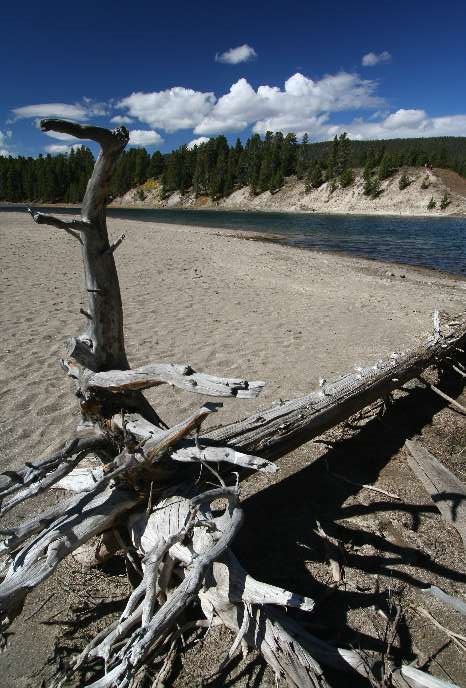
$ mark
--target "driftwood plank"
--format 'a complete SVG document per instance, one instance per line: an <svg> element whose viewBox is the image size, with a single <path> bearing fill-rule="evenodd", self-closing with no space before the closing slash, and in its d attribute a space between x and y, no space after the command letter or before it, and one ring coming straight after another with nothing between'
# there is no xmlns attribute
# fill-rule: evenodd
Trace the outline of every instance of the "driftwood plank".
<svg viewBox="0 0 466 688"><path fill-rule="evenodd" d="M452 524L461 536L466 550L466 493L463 483L459 480L428 451L417 442L407 440L406 445L409 452L408 463L410 467L421 482L440 512L445 521Z"/></svg>

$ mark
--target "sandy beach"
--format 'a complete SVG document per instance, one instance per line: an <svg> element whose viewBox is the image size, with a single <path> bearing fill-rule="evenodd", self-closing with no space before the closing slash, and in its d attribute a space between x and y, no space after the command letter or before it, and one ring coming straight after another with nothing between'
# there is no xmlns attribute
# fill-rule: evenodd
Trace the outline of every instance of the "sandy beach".
<svg viewBox="0 0 466 688"><path fill-rule="evenodd" d="M248 414L277 400L300 396L318 385L320 377L330 379L358 365L371 363L392 352L408 348L432 331L432 312L437 309L453 316L466 308L466 280L424 270L290 248L268 242L246 241L229 231L111 219L108 226L112 239L125 232L126 238L116 254L125 313L126 345L132 367L151 362L189 363L195 370L268 381L263 395L255 401L226 401L223 410L209 421L215 426ZM1 306L2 338L0 363L1 397L0 470L21 465L24 461L36 459L73 429L78 419L78 408L70 382L57 364L65 337L79 331L83 316L78 311L86 304L79 245L61 231L34 225L27 215L0 213ZM44 625L40 612L24 627L15 624L16 646L2 655L4 686L40 685L40 679L30 677L42 667L61 629L59 625ZM201 399L163 386L147 394L163 419L171 425L197 408ZM277 485L321 454L323 448L313 443L284 458ZM49 582L27 602L32 613L49 594L55 594L55 609L64 607L56 582ZM267 489L270 479L260 476L246 483L243 492L246 499ZM29 512L31 504L17 509L18 517ZM194 685L182 674L177 685ZM25 661L19 662L18 647L28 654ZM246 557L252 544L242 543ZM259 685L269 685L267 675ZM383 471L374 478L384 480ZM465 586L457 582L457 592Z"/></svg>

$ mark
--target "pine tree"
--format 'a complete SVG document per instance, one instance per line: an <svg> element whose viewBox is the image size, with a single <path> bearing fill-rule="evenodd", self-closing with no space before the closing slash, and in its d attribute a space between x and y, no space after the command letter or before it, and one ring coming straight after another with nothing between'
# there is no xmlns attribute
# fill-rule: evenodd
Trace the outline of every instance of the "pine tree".
<svg viewBox="0 0 466 688"><path fill-rule="evenodd" d="M307 132L303 136L301 144L298 149L296 167L296 174L298 179L303 179L307 174L309 170L309 138Z"/></svg>
<svg viewBox="0 0 466 688"><path fill-rule="evenodd" d="M283 140L281 170L283 177L287 177L296 173L297 151L297 142L296 135L292 133L288 133Z"/></svg>
<svg viewBox="0 0 466 688"><path fill-rule="evenodd" d="M451 201L450 200L449 194L445 191L442 197L440 204L440 208L443 210L447 208L450 204Z"/></svg>
<svg viewBox="0 0 466 688"><path fill-rule="evenodd" d="M149 178L159 178L163 172L164 166L164 160L163 156L160 151L156 151L152 154L149 165L147 173Z"/></svg>
<svg viewBox="0 0 466 688"><path fill-rule="evenodd" d="M411 184L411 180L406 173L403 173L400 178L399 181L398 185L400 190L404 190L405 189Z"/></svg>
<svg viewBox="0 0 466 688"><path fill-rule="evenodd" d="M391 156L385 152L383 155L379 165L379 170L378 175L381 180L385 180L391 176L393 172L393 166Z"/></svg>
<svg viewBox="0 0 466 688"><path fill-rule="evenodd" d="M312 164L308 175L306 179L306 185L305 187L306 191L310 191L312 189L316 189L320 187L323 183L323 175L322 166L319 160L315 160Z"/></svg>
<svg viewBox="0 0 466 688"><path fill-rule="evenodd" d="M340 174L339 179L340 186L343 188L346 188L350 186L354 181L354 176L353 171L351 168L347 167L347 168L343 170Z"/></svg>
<svg viewBox="0 0 466 688"><path fill-rule="evenodd" d="M327 179L331 179L336 176L339 172L339 140L337 135L335 135L332 144L331 154L328 166L328 170Z"/></svg>
<svg viewBox="0 0 466 688"><path fill-rule="evenodd" d="M246 145L248 156L248 183L253 194L258 193L259 178L262 159L262 142L258 134L254 134L248 141Z"/></svg>

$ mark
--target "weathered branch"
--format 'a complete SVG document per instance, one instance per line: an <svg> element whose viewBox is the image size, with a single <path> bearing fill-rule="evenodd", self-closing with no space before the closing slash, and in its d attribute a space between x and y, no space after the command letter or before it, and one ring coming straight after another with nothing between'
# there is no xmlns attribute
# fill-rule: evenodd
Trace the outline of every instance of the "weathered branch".
<svg viewBox="0 0 466 688"><path fill-rule="evenodd" d="M105 254L110 254L114 253L124 240L127 236L123 233L116 241L112 243L108 249L106 249Z"/></svg>
<svg viewBox="0 0 466 688"><path fill-rule="evenodd" d="M402 679L401 683L396 685L404 686L409 686L409 688L461 688L457 684L432 676L410 665L405 664L396 673L393 678L400 674Z"/></svg>
<svg viewBox="0 0 466 688"><path fill-rule="evenodd" d="M72 136L80 139L97 141L104 151L115 146L114 132L107 129L91 125L77 123L65 120L53 119L43 119L40 123L41 130L45 132L54 131ZM123 132L127 131L123 128L120 130L115 130Z"/></svg>
<svg viewBox="0 0 466 688"><path fill-rule="evenodd" d="M262 458L250 455L244 454L228 447L204 446L197 446L193 443L189 446L178 449L172 453L171 458L176 461L184 463L227 463L234 466L266 473L273 474L279 469L274 463Z"/></svg>
<svg viewBox="0 0 466 688"><path fill-rule="evenodd" d="M23 547L14 558L0 586L0 622L8 624L21 610L28 592L49 577L64 558L92 537L108 529L119 515L135 506L140 500L138 494L107 488L98 490L91 494L85 494L74 501L72 508L68 508L65 513L45 529L29 544Z"/></svg>
<svg viewBox="0 0 466 688"><path fill-rule="evenodd" d="M189 365L163 364L150 364L139 368L125 371L113 370L93 374L86 381L87 388L94 390L104 390L114 392L123 392L131 390L143 390L166 383L188 391L211 396L246 398L256 398L266 384L261 381L248 381L241 379L222 378L194 371Z"/></svg>
<svg viewBox="0 0 466 688"><path fill-rule="evenodd" d="M27 206L27 211L32 217L35 223L39 224L43 224L57 228L62 229L79 241L82 246L83 242L79 232L86 231L90 227L81 220L73 219L69 221L65 221L48 214L36 211L28 207Z"/></svg>
<svg viewBox="0 0 466 688"><path fill-rule="evenodd" d="M103 447L108 447L108 441L103 437L99 438L87 438L78 440L72 451L63 454L56 466L53 470L43 471L43 476L30 482L28 486L21 490L16 491L8 497L1 501L0 506L0 516L4 515L15 506L32 497L34 497L42 493L59 481L74 469L81 460L91 452ZM51 464L47 464L48 469ZM36 472L40 475L40 470Z"/></svg>
<svg viewBox="0 0 466 688"><path fill-rule="evenodd" d="M0 474L0 506L4 507L4 500L11 495L23 490L28 486L39 481L47 475L58 468L63 461L79 453L107 449L110 445L110 441L101 433L92 428L87 433L85 429L64 443L62 448L41 460L36 462L29 462L22 468L16 471L8 471Z"/></svg>

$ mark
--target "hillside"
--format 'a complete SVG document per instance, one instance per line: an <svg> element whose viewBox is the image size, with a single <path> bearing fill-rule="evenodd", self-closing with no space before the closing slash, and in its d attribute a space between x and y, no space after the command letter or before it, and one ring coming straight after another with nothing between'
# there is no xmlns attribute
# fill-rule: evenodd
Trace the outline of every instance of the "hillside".
<svg viewBox="0 0 466 688"><path fill-rule="evenodd" d="M203 208L233 210L249 210L335 213L442 216L466 214L466 181L452 170L438 169L428 172L423 168L410 168L406 171L412 183L406 188L400 191L399 182L403 172L398 172L381 183L381 194L373 200L364 194L364 182L361 169L357 172L354 183L344 189L338 188L332 192L328 183L324 183L320 188L306 191L304 181L298 181L295 176L286 178L283 187L274 193L268 191L253 196L248 185L215 202L205 195L198 196L191 190L182 195L178 190L164 197L159 182L151 180L133 189L113 201L112 206L130 207L185 208ZM445 209L440 208L441 200L446 192L449 198L449 204ZM436 203L436 207L429 210L427 207L432 197Z"/></svg>

